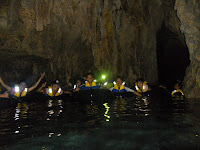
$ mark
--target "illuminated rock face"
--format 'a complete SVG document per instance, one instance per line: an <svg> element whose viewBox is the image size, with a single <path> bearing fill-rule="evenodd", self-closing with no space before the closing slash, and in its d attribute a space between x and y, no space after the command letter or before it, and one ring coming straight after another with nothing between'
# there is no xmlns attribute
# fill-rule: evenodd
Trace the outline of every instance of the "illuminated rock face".
<svg viewBox="0 0 200 150"><path fill-rule="evenodd" d="M174 9L174 2L170 0L103 0L44 0L3 0L0 10L0 48L1 60L0 69L3 75L18 73L18 78L22 75L26 76L37 73L45 69L47 73L48 78L62 77L66 75L80 76L95 68L102 72L107 72L112 76L121 75L132 85L137 77L142 77L153 83L157 81L156 33L160 28L162 23L165 22L166 27L180 36L180 39L184 41L184 37L180 30L180 20L183 26L187 26L187 22L184 24L184 11L179 7L180 3L177 0L176 7L178 15ZM13 69L5 70L4 63L12 64ZM189 34L186 38L187 45L190 43ZM29 69L28 73L20 73L20 71ZM181 31L186 34L186 29L181 28ZM23 64L20 69L16 65ZM189 48L191 54L194 48ZM12 63L13 60L17 60L18 63Z"/></svg>
<svg viewBox="0 0 200 150"><path fill-rule="evenodd" d="M180 28L182 33L184 34L186 43L189 50L191 63L189 67L188 67L186 71L186 75L184 81L185 86L184 90L187 97L195 98L200 98L200 17L199 19L200 13L200 1L196 0L191 1L187 0L176 0L175 8L177 11L177 15L181 22L181 24Z"/></svg>

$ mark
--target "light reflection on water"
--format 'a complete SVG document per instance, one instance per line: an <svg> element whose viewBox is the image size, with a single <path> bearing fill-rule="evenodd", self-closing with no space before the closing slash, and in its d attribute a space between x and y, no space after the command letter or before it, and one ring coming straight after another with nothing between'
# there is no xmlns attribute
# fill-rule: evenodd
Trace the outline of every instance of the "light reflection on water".
<svg viewBox="0 0 200 150"><path fill-rule="evenodd" d="M2 143L2 147L11 147L11 149L52 149L56 144L57 149L129 149L146 149L171 149L171 147L175 145L175 150L185 144L191 149L200 148L198 143L200 132L200 101L194 101L191 104L187 103L189 112L186 109L185 104L180 101L175 101L172 109L168 112L156 112L154 107L151 106L150 99L146 98L141 99L125 98L119 97L113 100L105 100L101 103L97 103L93 100L85 103L81 102L64 100L54 100L50 99L45 101L22 102L18 103L16 108L8 108L0 110L0 137L3 137Z"/></svg>

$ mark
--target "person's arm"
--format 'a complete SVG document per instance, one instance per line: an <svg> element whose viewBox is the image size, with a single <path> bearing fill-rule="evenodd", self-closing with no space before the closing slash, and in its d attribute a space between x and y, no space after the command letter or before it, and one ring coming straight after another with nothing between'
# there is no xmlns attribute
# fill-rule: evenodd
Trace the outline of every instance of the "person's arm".
<svg viewBox="0 0 200 150"><path fill-rule="evenodd" d="M39 79L32 87L28 88L28 90L29 92L36 88L45 75L45 73L46 72L42 73L41 77Z"/></svg>
<svg viewBox="0 0 200 150"><path fill-rule="evenodd" d="M73 92L67 91L62 92L65 94L71 94Z"/></svg>
<svg viewBox="0 0 200 150"><path fill-rule="evenodd" d="M42 93L43 91L43 89L46 85L46 81L45 84L44 82L40 88L38 88L37 92L38 92Z"/></svg>
<svg viewBox="0 0 200 150"><path fill-rule="evenodd" d="M11 90L11 87L10 87L4 83L4 82L0 76L0 82L2 86L8 90Z"/></svg>
<svg viewBox="0 0 200 150"><path fill-rule="evenodd" d="M143 96L141 94L127 87L125 87L125 90L128 92L132 92L136 95L139 96Z"/></svg>
<svg viewBox="0 0 200 150"><path fill-rule="evenodd" d="M77 88L73 90L73 92L77 92L81 89L79 87L75 87Z"/></svg>
<svg viewBox="0 0 200 150"><path fill-rule="evenodd" d="M7 90L5 93L1 94L0 93L0 98L9 98L9 94Z"/></svg>

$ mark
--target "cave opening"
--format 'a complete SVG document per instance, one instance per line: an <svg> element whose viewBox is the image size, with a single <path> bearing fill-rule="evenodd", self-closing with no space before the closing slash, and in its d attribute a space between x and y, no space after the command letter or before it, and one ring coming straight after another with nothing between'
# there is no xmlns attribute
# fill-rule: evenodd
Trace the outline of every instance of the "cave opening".
<svg viewBox="0 0 200 150"><path fill-rule="evenodd" d="M157 33L157 57L158 71L158 75L159 81L160 83L165 85L170 88L172 88L173 84L178 80L183 82L185 74L186 69L189 65L190 64L189 53L188 49L184 40L183 40L175 33L170 30L163 24L161 28Z"/></svg>

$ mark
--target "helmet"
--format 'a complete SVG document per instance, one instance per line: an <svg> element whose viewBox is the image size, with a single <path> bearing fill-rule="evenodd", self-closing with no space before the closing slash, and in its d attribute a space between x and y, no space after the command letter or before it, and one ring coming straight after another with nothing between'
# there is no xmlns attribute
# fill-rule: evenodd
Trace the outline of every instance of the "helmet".
<svg viewBox="0 0 200 150"><path fill-rule="evenodd" d="M59 80L56 80L51 83L53 84L59 84Z"/></svg>

